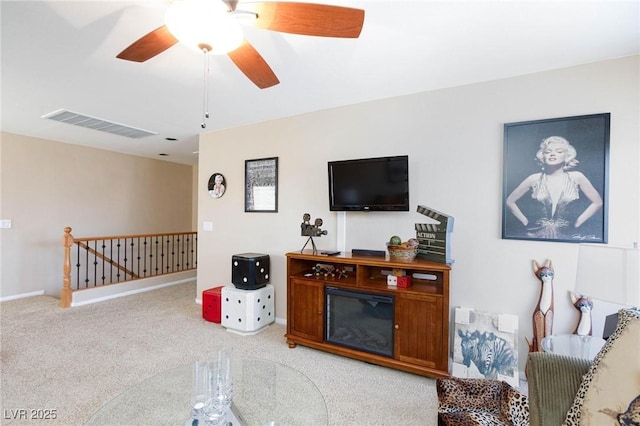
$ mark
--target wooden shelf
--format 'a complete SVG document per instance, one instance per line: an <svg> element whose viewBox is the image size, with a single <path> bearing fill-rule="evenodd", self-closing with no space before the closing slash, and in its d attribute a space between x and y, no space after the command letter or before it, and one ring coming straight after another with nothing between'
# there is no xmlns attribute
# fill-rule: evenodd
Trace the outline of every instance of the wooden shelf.
<svg viewBox="0 0 640 426"><path fill-rule="evenodd" d="M382 257L359 256L348 253L335 256L315 255L310 251L287 253L287 341L291 349L298 344L371 363L431 377L448 377L449 332L449 284L450 266L420 259L404 262ZM325 315L325 286L394 296L395 302L393 357L387 357L341 346L325 341L324 319ZM394 269L402 269L412 276L412 286L405 288L387 285L387 274ZM315 268L317 264L327 265L346 270L346 277L317 274Z"/></svg>

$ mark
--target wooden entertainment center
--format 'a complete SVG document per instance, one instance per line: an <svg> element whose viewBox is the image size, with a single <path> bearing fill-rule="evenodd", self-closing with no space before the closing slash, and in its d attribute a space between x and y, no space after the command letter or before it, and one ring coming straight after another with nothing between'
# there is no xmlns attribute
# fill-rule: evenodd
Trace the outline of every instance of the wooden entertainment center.
<svg viewBox="0 0 640 426"><path fill-rule="evenodd" d="M379 365L431 377L448 377L449 333L449 289L450 265L418 259L411 261L394 261L387 257L359 256L348 253L332 256L313 254L311 250L287 253L287 330L286 337L289 347L293 348L298 344ZM393 317L393 356L389 357L336 344L327 341L325 331L327 308L324 288L329 286L341 289L393 297L394 302ZM405 288L387 285L387 276L394 269L403 269L412 279L412 286ZM346 273L333 276L315 272L318 264L329 265Z"/></svg>

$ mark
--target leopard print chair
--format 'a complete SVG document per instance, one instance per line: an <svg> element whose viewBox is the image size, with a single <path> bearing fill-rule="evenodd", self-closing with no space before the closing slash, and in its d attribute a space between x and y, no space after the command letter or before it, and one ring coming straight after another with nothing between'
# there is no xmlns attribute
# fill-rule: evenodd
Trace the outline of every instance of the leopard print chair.
<svg viewBox="0 0 640 426"><path fill-rule="evenodd" d="M527 396L519 392L504 381L481 379L453 378L440 378L436 380L436 386L439 404L438 413L438 424L442 426L468 426L472 425L491 426L522 426L529 425L529 408Z"/></svg>

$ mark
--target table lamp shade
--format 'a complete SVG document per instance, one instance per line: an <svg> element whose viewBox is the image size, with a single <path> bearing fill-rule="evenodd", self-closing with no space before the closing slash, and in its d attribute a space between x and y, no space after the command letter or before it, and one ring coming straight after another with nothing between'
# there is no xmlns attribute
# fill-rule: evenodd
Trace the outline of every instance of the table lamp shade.
<svg viewBox="0 0 640 426"><path fill-rule="evenodd" d="M640 250L636 247L632 248L616 247L605 245L581 244L579 250L575 289L580 294L612 303L629 306L640 306Z"/></svg>

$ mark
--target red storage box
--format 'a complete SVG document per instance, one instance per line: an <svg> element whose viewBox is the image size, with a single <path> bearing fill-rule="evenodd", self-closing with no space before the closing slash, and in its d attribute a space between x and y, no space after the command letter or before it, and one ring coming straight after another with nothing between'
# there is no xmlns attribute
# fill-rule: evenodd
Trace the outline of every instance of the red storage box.
<svg viewBox="0 0 640 426"><path fill-rule="evenodd" d="M411 276L401 276L397 277L397 287L406 288L410 287L412 283L411 282Z"/></svg>
<svg viewBox="0 0 640 426"><path fill-rule="evenodd" d="M205 320L216 323L221 323L221 297L222 299L221 293L223 286L213 288L209 289L203 291L202 298L202 315Z"/></svg>

